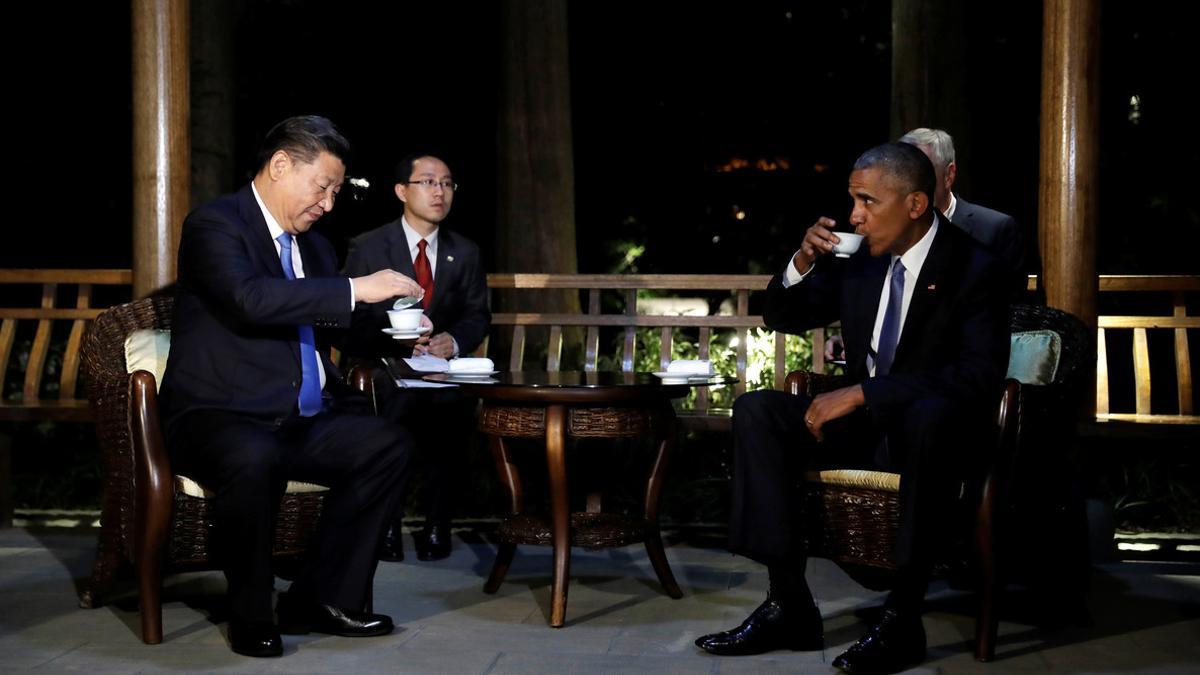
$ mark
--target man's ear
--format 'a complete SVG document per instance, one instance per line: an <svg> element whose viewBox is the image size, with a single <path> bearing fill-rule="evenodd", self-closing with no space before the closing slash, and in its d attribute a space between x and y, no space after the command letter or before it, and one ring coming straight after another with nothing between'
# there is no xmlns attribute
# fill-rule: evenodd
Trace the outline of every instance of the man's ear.
<svg viewBox="0 0 1200 675"><path fill-rule="evenodd" d="M930 197L923 192L915 191L908 194L906 199L910 220L916 220L922 217L930 206Z"/></svg>
<svg viewBox="0 0 1200 675"><path fill-rule="evenodd" d="M947 192L951 192L954 183L956 179L957 171L956 162L952 162L947 165L944 175L945 188Z"/></svg>
<svg viewBox="0 0 1200 675"><path fill-rule="evenodd" d="M921 216L925 215L925 211L929 209L929 196L922 192L910 192L905 199L905 204L908 209L908 219L913 220L917 220Z"/></svg>
<svg viewBox="0 0 1200 675"><path fill-rule="evenodd" d="M407 189L407 185L400 183L396 183L394 186L394 190L396 195L400 201L405 203L407 202L406 195Z"/></svg>
<svg viewBox="0 0 1200 675"><path fill-rule="evenodd" d="M272 156L268 164L268 171L269 175L272 180L279 180L287 171L291 166L292 160L286 151L281 149L276 151Z"/></svg>

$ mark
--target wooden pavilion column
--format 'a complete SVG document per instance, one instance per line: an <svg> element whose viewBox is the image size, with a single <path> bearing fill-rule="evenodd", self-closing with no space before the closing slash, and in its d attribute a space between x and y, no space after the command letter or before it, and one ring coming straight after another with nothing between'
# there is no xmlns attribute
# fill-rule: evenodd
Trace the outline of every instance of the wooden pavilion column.
<svg viewBox="0 0 1200 675"><path fill-rule="evenodd" d="M1098 282L1096 271L1096 242L1098 212L1099 20L1100 0L1044 0L1044 15L1039 202L1039 241L1047 303L1076 315L1092 328L1096 326Z"/></svg>
<svg viewBox="0 0 1200 675"><path fill-rule="evenodd" d="M1039 197L1039 241L1047 305L1073 313L1094 330L1097 325L1098 277L1096 271L1096 243L1098 210L1099 40L1099 0L1044 0ZM1095 397L1086 397L1081 413L1086 419L1095 413Z"/></svg>
<svg viewBox="0 0 1200 675"><path fill-rule="evenodd" d="M138 298L172 282L176 275L176 255L181 224L189 208L190 169L189 126L189 5L187 0L132 0L133 122L133 295Z"/></svg>

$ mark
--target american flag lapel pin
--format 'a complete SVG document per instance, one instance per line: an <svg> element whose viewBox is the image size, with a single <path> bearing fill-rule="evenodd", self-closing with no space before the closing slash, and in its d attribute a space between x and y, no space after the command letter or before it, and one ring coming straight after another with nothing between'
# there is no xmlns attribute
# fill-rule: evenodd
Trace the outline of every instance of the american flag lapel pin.
<svg viewBox="0 0 1200 675"><path fill-rule="evenodd" d="M446 261L451 262L455 261L454 260L454 257L451 255L447 255L446 257Z"/></svg>
<svg viewBox="0 0 1200 675"><path fill-rule="evenodd" d="M929 284L926 290L929 291L935 291L936 289L936 284Z"/></svg>

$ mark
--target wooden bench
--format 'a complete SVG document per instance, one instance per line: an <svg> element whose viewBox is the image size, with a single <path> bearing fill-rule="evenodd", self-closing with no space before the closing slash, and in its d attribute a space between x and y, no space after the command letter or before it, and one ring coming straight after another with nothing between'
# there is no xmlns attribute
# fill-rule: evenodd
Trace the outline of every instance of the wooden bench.
<svg viewBox="0 0 1200 675"><path fill-rule="evenodd" d="M0 339L0 417L0 422L32 421L83 422L93 420L83 387L79 383L80 348L87 325L106 307L94 307L96 286L131 288L132 274L129 269L0 269ZM11 525L12 510L10 440L0 437L0 528ZM129 291L121 289L113 292L121 302L128 299ZM65 344L60 357L56 347ZM19 389L11 384L19 379Z"/></svg>
<svg viewBox="0 0 1200 675"><path fill-rule="evenodd" d="M613 354L621 372L632 372L638 360L638 329L654 329L659 345L651 360L655 370L665 370L671 360L679 329L694 335L695 358L710 360L712 339L720 333L730 333L734 354L735 396L747 390L749 340L752 330L766 328L760 315L750 313L750 295L764 291L770 279L768 275L650 275L524 274L488 274L488 283L491 290L522 291L565 289L580 292L583 314L494 312L493 330L507 330L511 345L507 355L491 354L502 369L523 370L528 330L543 326L549 333L544 368L553 372L561 368L565 328L584 329L582 370L596 371L612 339L618 343ZM695 314L667 313L646 307L655 304L638 295L644 291L705 296L706 302L726 299L728 312ZM730 408L711 405L712 393L699 387L693 407L679 412L685 427L724 430L730 428ZM765 337L771 342L772 388L782 389L788 370L786 365L787 343L772 332ZM817 348L801 367L823 372L825 365L823 348ZM812 344L824 345L824 328L811 331ZM486 342L477 353L486 354L489 346Z"/></svg>

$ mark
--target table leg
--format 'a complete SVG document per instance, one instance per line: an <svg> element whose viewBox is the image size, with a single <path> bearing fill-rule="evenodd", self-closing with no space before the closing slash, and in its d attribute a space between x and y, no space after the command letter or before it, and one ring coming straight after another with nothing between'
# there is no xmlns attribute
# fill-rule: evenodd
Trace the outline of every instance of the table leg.
<svg viewBox="0 0 1200 675"><path fill-rule="evenodd" d="M545 422L546 436L546 449L551 505L551 525L554 554L554 569L552 585L552 604L550 622L551 627L560 627L564 625L568 591L568 580L570 557L570 532L569 528L570 508L567 486L567 477L565 457L565 407L560 404L547 406Z"/></svg>
<svg viewBox="0 0 1200 675"><path fill-rule="evenodd" d="M668 403L661 411L655 425L658 441L658 450L647 482L644 505L644 518L646 523L645 544L648 556L659 580L668 596L675 599L682 598L682 593L672 572L666 557L659 527L658 518L662 488L671 452L676 436L674 409Z"/></svg>
<svg viewBox="0 0 1200 675"><path fill-rule="evenodd" d="M503 438L495 435L489 435L489 444L496 464L497 472L508 495L510 503L510 514L519 514L524 510L522 485L518 466L513 462ZM490 575L483 589L485 593L495 593L504 579L514 556L516 545L509 542L501 542Z"/></svg>

